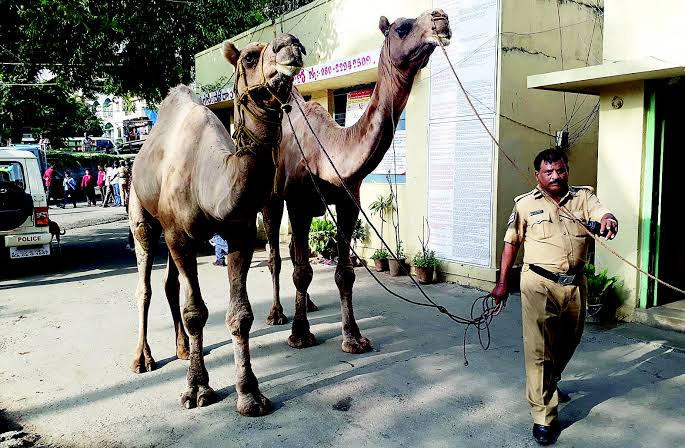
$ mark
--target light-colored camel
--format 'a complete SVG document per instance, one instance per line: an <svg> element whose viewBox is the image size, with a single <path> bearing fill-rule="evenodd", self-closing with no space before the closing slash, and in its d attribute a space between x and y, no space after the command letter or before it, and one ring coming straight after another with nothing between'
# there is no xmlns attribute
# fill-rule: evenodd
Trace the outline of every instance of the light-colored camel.
<svg viewBox="0 0 685 448"><path fill-rule="evenodd" d="M188 388L181 396L181 403L188 408L210 404L213 396L203 358L203 329L209 313L201 296L197 272L197 247L217 232L228 241L229 251L227 258L230 298L225 320L233 340L236 370L237 409L244 415L263 415L271 409L271 402L262 395L250 364L249 337L253 316L246 290L246 279L253 253L256 216L272 193L276 158L281 135L281 105L288 101L294 76L301 68L304 48L295 37L283 34L270 43L251 43L240 52L231 42L224 42L223 50L225 58L236 67L234 116L236 145L224 126L187 86L174 87L160 106L159 118L135 162L129 209L130 226L134 236L139 277L136 292L139 310L139 339L132 368L136 372L150 371L156 367L146 338L148 311L151 296L150 279L154 247L162 231L169 251L165 281L165 290L175 325L177 357L191 360L187 376ZM179 306L179 289L182 284L186 299L182 312Z"/></svg>
<svg viewBox="0 0 685 448"><path fill-rule="evenodd" d="M361 335L353 314L352 291L355 276L346 241L350 237L359 213L321 149L300 112L301 107L314 131L329 154L338 170L358 201L362 180L376 168L391 145L397 123L406 104L417 72L427 64L430 56L439 44L448 45L451 34L447 15L440 9L425 12L415 19L400 18L391 25L385 17L381 17L379 27L385 38L379 62L377 82L369 104L361 118L352 126L347 128L340 127L325 109L316 102L305 102L297 90L293 88L291 119L298 139L327 202L336 205L338 225L338 243L339 255L335 278L340 294L342 318L342 350L351 353L363 353L372 348L369 340ZM311 181L287 118L284 117L280 160L277 173L278 191L263 211L270 245L270 261L274 294L274 302L267 320L268 324L285 324L287 320L280 303L279 278L281 263L278 241L284 199L287 204L292 230L290 253L294 268L293 278L296 289L296 308L289 345L300 349L315 344L315 338L309 330L307 312L316 306L309 301L307 292L313 273L308 258L308 234L312 217L323 215L325 208Z"/></svg>

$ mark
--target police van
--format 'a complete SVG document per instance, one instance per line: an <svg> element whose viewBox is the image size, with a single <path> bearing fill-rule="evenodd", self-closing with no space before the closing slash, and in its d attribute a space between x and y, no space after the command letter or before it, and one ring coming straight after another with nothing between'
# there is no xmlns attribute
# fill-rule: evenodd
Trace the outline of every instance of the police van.
<svg viewBox="0 0 685 448"><path fill-rule="evenodd" d="M48 207L38 160L32 152L14 149L10 147L0 147L0 242L2 246L1 258L18 259L51 255L51 235L49 230Z"/></svg>

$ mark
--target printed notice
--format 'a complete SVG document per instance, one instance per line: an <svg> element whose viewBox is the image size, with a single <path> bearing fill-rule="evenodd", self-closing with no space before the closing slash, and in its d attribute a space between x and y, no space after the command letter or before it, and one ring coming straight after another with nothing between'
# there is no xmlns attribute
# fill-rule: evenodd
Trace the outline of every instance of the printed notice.
<svg viewBox="0 0 685 448"><path fill-rule="evenodd" d="M438 48L431 59L430 76L430 93L428 218L431 229L430 246L440 258L472 265L491 266L491 239L494 143L476 116L456 81L444 54ZM469 98L489 129L493 132L495 123L498 14L498 0L433 0L434 7L444 9L450 18L453 35L450 46L446 48L448 56L461 80Z"/></svg>

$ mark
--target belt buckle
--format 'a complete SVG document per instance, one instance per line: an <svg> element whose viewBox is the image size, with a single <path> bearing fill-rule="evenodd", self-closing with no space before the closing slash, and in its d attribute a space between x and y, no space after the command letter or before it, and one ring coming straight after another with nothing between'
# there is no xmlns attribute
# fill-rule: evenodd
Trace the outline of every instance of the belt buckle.
<svg viewBox="0 0 685 448"><path fill-rule="evenodd" d="M575 280L576 275L575 274L571 275L563 274L559 274L558 277L557 283L564 286L573 284Z"/></svg>

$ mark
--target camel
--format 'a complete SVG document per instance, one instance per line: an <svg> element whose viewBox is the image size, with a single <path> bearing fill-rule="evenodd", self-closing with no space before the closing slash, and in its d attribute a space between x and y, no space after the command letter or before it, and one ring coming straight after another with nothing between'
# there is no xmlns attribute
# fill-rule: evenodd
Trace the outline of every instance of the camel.
<svg viewBox="0 0 685 448"><path fill-rule="evenodd" d="M440 8L425 12L415 19L400 18L391 25L386 17L380 17L379 27L385 38L379 62L377 82L370 102L363 115L352 127L341 128L317 102L304 102L302 95L293 87L290 118L307 160L328 204L336 204L338 226L338 244L339 256L335 276L340 295L342 320L342 351L350 353L363 353L372 349L371 342L361 334L354 317L352 303L352 290L355 277L347 241L352 233L359 211L344 189L340 179L332 168L303 117L301 109L358 202L362 180L376 168L391 145L397 122L407 102L415 76L419 70L427 65L430 56L438 45L448 45L451 34L447 15ZM309 299L307 290L312 279L313 271L309 263L308 234L312 218L324 214L325 208L313 185L287 117L284 116L280 161L277 169L278 189L262 212L270 246L269 263L273 285L273 304L266 322L273 325L286 324L287 320L280 302L279 281L281 262L279 247L279 229L285 200L288 209L292 231L290 254L294 269L293 279L296 289L295 313L288 343L291 347L302 348L314 345L317 341L309 329L306 311L315 311L316 307Z"/></svg>
<svg viewBox="0 0 685 448"><path fill-rule="evenodd" d="M287 102L292 86L293 76L301 70L304 48L297 38L284 34L267 43L251 43L240 51L228 40L223 46L223 55L236 69L234 91L235 143L220 121L187 86L174 87L161 104L157 122L140 152L134 165L129 210L129 224L134 237L138 271L138 285L135 293L139 311L139 339L132 368L137 373L154 370L155 364L147 339L147 320L151 294L150 277L155 243L162 231L169 251L164 286L174 323L177 358L190 360L187 376L187 389L181 396L181 404L187 408L210 405L214 395L203 360L203 329L208 317L208 310L202 299L198 280L196 255L198 246L216 232L228 241L227 269L230 287L230 296L226 324L232 336L236 368L237 410L244 415L264 415L272 409L271 403L260 391L250 363L249 336L253 316L246 289L246 279L253 253L253 245L256 234L256 215L267 201L274 187L274 173L281 133L282 106ZM182 311L179 305L179 291L182 284L186 299Z"/></svg>

